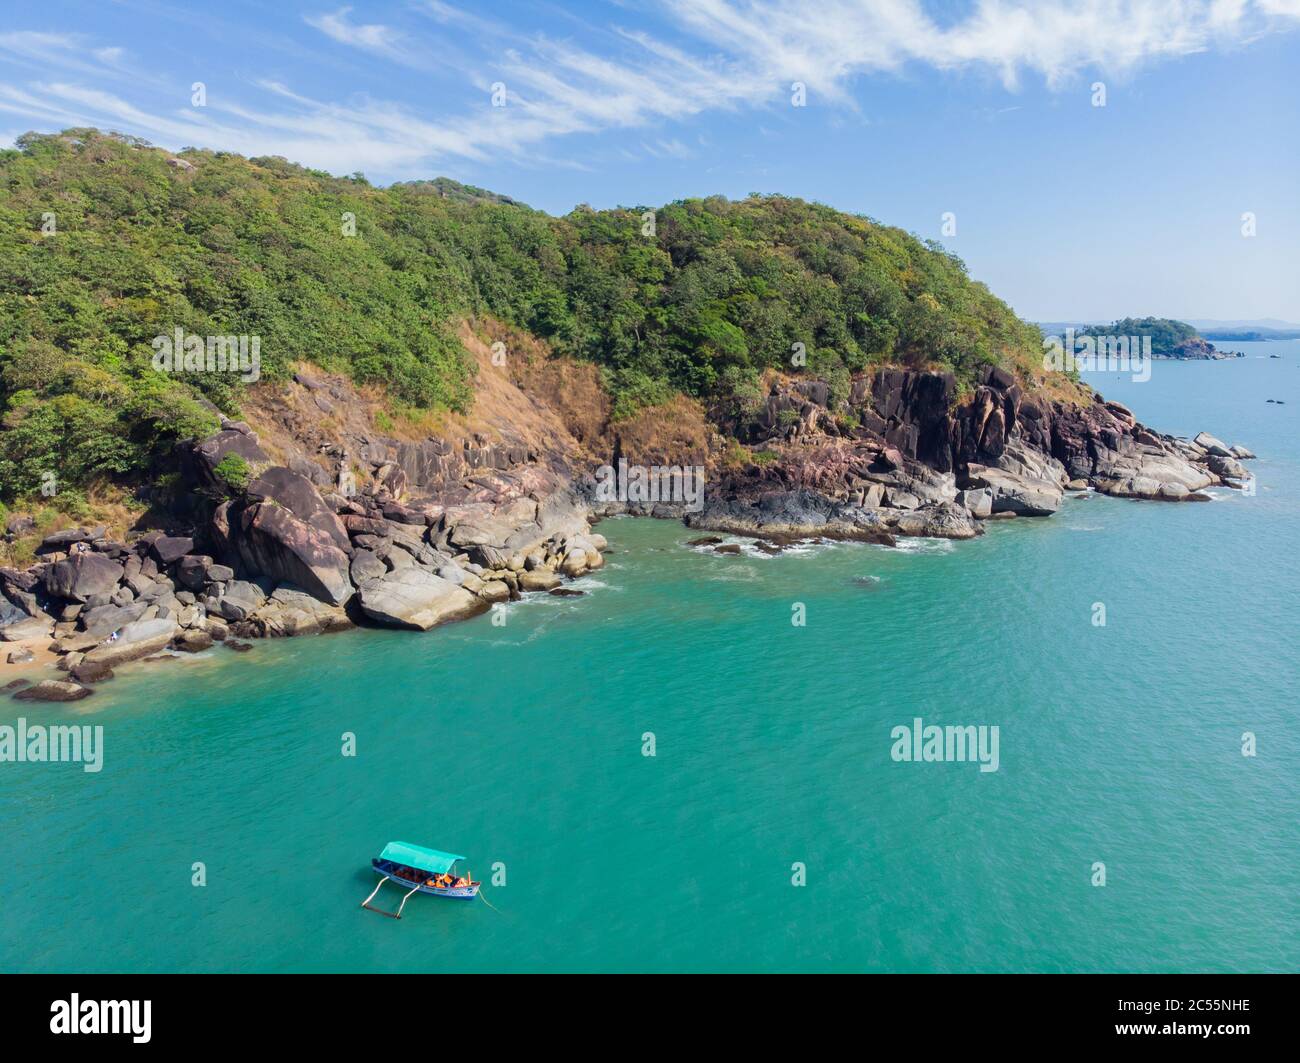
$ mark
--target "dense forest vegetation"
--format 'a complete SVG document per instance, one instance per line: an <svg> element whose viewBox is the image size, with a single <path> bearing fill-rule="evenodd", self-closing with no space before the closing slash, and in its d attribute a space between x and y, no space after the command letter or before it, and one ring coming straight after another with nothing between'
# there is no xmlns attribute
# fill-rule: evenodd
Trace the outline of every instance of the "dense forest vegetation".
<svg viewBox="0 0 1300 1063"><path fill-rule="evenodd" d="M56 467L64 483L81 484L98 474L140 475L158 449L212 429L214 417L200 398L236 413L243 385L235 373L160 373L152 368L153 338L174 333L259 336L262 379L282 379L300 358L385 388L395 407L467 409L473 402L471 363L455 336L458 321L487 314L548 339L554 351L599 363L619 416L680 391L709 401L752 392L768 366L817 375L843 395L851 372L885 362L951 368L966 385L987 362L1024 368L1041 362L1040 336L937 245L865 218L782 196L688 200L655 209L578 210L557 219L495 194L443 179L375 188L359 175L341 179L283 161L190 149L175 157L135 139L83 129L56 135L27 134L0 159L0 497L35 491L41 470Z"/></svg>

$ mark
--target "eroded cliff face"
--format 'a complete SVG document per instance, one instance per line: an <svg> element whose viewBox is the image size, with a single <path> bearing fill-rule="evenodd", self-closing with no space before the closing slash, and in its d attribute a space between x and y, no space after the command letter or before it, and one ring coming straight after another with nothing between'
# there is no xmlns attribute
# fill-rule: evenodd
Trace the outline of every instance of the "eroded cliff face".
<svg viewBox="0 0 1300 1063"><path fill-rule="evenodd" d="M317 618L299 616L301 601L278 603L274 592L287 586L329 609L328 626L363 621L419 629L471 615L530 590L548 590L603 564L604 539L591 530L588 506L572 485L591 460L586 446L544 396L540 372L521 382L508 357L496 362L488 342L469 332L462 338L478 359L478 401L471 415L445 415L437 425L387 424L378 404L340 377L303 367L288 386L263 389L244 407L253 422L223 422L222 431L193 448L184 465L186 479L196 486L196 534L236 575L226 586L209 587L199 604L244 636L292 634L313 626ZM236 453L250 470L247 483L237 490L223 483L222 461ZM582 369L556 363L554 373L580 373ZM214 494L229 496L206 515Z"/></svg>
<svg viewBox="0 0 1300 1063"><path fill-rule="evenodd" d="M1057 511L1067 491L1092 489L1116 496L1169 501L1204 500L1201 489L1212 485L1241 486L1250 475L1240 463L1254 455L1203 434L1192 441L1160 434L1139 423L1126 407L1079 390L1084 402L1028 392L1009 372L990 366L970 396L960 400L951 374L887 369L854 378L845 404L834 409L826 383L773 378L758 410L734 417L727 428L764 457L764 461L715 466L702 511L662 504L650 508L664 515L680 512L693 527L753 534L830 536L885 541L898 534L967 538L980 533L982 520L1011 516L1047 516Z"/></svg>
<svg viewBox="0 0 1300 1063"><path fill-rule="evenodd" d="M49 535L29 570L0 569L0 636L21 645L51 644L76 683L57 683L35 696L63 697L112 674L111 666L169 649L198 650L224 640L329 631L363 622L425 630L533 591L559 591L562 581L601 567L607 543L591 526L600 516L629 512L682 519L694 527L776 539L815 536L891 544L899 536L974 537L990 519L1051 515L1070 491L1092 490L1139 499L1196 500L1209 485L1242 486L1251 452L1205 435L1183 440L1145 428L1121 405L1081 391L1083 402L1031 392L1004 370L988 368L971 394L960 398L952 375L888 368L852 379L845 401L835 402L826 382L771 376L757 406L709 421L700 405L684 399L615 424L594 368L518 348L499 365L488 337L467 333L463 339L479 360L477 402L471 414L394 425L379 401L339 377L304 365L288 385L262 385L245 405L246 421L223 420L221 430L178 455L183 490L174 497L168 527L117 542L102 529L74 529ZM696 506L671 498L608 499L597 492L598 469L624 461L634 465L700 467L704 490Z"/></svg>

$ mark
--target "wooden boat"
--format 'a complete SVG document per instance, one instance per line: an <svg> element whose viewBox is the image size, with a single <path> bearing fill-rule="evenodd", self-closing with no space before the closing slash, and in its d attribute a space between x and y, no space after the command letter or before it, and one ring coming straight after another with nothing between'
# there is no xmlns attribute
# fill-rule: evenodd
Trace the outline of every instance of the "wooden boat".
<svg viewBox="0 0 1300 1063"><path fill-rule="evenodd" d="M382 877L373 892L361 903L361 907L399 920L406 901L416 892L459 899L473 899L478 895L481 882L471 880L469 875L457 876L454 871L456 863L466 857L403 842L391 842L386 845L378 858L372 859L372 867ZM371 902L385 883L390 880L408 889L395 913L371 906Z"/></svg>

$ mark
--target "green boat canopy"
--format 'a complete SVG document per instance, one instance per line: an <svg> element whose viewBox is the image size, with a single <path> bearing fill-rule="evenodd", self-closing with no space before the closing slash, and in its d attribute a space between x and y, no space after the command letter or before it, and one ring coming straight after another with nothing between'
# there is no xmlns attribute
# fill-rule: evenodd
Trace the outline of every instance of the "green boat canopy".
<svg viewBox="0 0 1300 1063"><path fill-rule="evenodd" d="M380 859L387 860L425 871L438 874L450 872L455 863L466 857L395 840L387 844L380 855Z"/></svg>

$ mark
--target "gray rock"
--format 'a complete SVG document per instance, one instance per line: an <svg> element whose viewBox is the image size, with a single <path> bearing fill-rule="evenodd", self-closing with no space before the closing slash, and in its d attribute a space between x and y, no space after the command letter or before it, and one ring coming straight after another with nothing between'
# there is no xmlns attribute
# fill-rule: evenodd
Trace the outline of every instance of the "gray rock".
<svg viewBox="0 0 1300 1063"><path fill-rule="evenodd" d="M138 571L133 574L127 575L124 581L124 585L130 588L137 597L143 597L154 585L154 580Z"/></svg>
<svg viewBox="0 0 1300 1063"><path fill-rule="evenodd" d="M178 561L194 549L194 540L189 537L160 536L152 541L150 548L152 554L159 566L165 567Z"/></svg>
<svg viewBox="0 0 1300 1063"><path fill-rule="evenodd" d="M1248 479L1251 473L1235 458L1212 454L1207 460L1207 464L1210 470L1221 477L1228 477L1236 479Z"/></svg>
<svg viewBox="0 0 1300 1063"><path fill-rule="evenodd" d="M411 567L368 580L358 588L360 606L367 616L381 624L427 630L438 624L471 616L485 608L485 603L467 591L421 567Z"/></svg>
<svg viewBox="0 0 1300 1063"><path fill-rule="evenodd" d="M33 615L11 602L4 595L0 595L0 629L10 624L28 619Z"/></svg>
<svg viewBox="0 0 1300 1063"><path fill-rule="evenodd" d="M97 636L106 636L137 620L142 618L148 607L145 602L135 602L125 606L106 605L86 610L81 617L81 624L87 634Z"/></svg>
<svg viewBox="0 0 1300 1063"><path fill-rule="evenodd" d="M191 653L196 653L209 648L213 645L214 641L212 634L203 630L186 630L176 637L175 645L178 650Z"/></svg>
<svg viewBox="0 0 1300 1063"><path fill-rule="evenodd" d="M548 591L559 586L561 579L554 571L542 568L526 571L519 576L519 588L524 591Z"/></svg>
<svg viewBox="0 0 1300 1063"><path fill-rule="evenodd" d="M208 605L209 609L229 621L240 621L245 619L263 605L267 596L260 586L252 582L236 580L230 582L226 587L224 595L214 601L209 600Z"/></svg>
<svg viewBox="0 0 1300 1063"><path fill-rule="evenodd" d="M908 510L917 509L921 503L920 497L910 492L892 486L886 491L885 504L893 508Z"/></svg>
<svg viewBox="0 0 1300 1063"><path fill-rule="evenodd" d="M116 665L137 659L159 651L165 648L177 632L178 626L173 618L139 619L123 627L115 641L103 643L86 654L86 662Z"/></svg>
<svg viewBox="0 0 1300 1063"><path fill-rule="evenodd" d="M77 701L91 695L91 690L77 683L55 680L45 680L31 687L21 690L14 695L15 699L24 701L63 702Z"/></svg>
<svg viewBox="0 0 1300 1063"><path fill-rule="evenodd" d="M203 589L208 580L207 572L213 564L213 558L203 555L187 555L182 557L176 562L175 571L176 583L192 591L199 591Z"/></svg>
<svg viewBox="0 0 1300 1063"><path fill-rule="evenodd" d="M95 662L85 660L84 656L69 665L69 673L78 683L89 684L105 681L114 677L114 673L110 665L101 661Z"/></svg>
<svg viewBox="0 0 1300 1063"><path fill-rule="evenodd" d="M294 517L287 508L269 503L258 503L242 511L238 523L237 547L247 569L303 588L316 597L331 604L342 604L353 594L353 587L349 575L350 558L336 543L334 536ZM310 490L315 490L307 480L301 480ZM326 510L329 518L337 523L337 518ZM347 542L340 526L338 534Z"/></svg>
<svg viewBox="0 0 1300 1063"><path fill-rule="evenodd" d="M957 496L956 502L966 508L972 516L982 520L989 517L992 512L992 504L993 498L991 490L983 488L960 491Z"/></svg>
<svg viewBox="0 0 1300 1063"><path fill-rule="evenodd" d="M65 551L74 543L90 541L104 536L106 529L102 527L96 529L76 528L57 531L46 536L37 550L38 553L47 553Z"/></svg>
<svg viewBox="0 0 1300 1063"><path fill-rule="evenodd" d="M53 624L48 618L30 617L13 621L0 627L0 640L13 642L31 639L48 638L52 632Z"/></svg>
<svg viewBox="0 0 1300 1063"><path fill-rule="evenodd" d="M1220 440L1205 432L1201 432L1194 438L1194 442L1205 450L1208 454L1223 457L1232 457L1230 448Z"/></svg>
<svg viewBox="0 0 1300 1063"><path fill-rule="evenodd" d="M342 607L323 602L301 589L288 584L282 584L274 590L264 605L243 624L241 633L255 633L261 637L287 637L325 632L350 627L351 623Z"/></svg>
<svg viewBox="0 0 1300 1063"><path fill-rule="evenodd" d="M353 556L350 568L350 575L354 584L359 585L369 579L381 577L387 573L388 568L384 562L372 552L367 550L357 550Z"/></svg>
<svg viewBox="0 0 1300 1063"><path fill-rule="evenodd" d="M82 552L70 556L50 566L46 571L45 582L47 592L53 596L84 603L94 595L112 595L123 575L123 566L103 555L91 552Z"/></svg>

